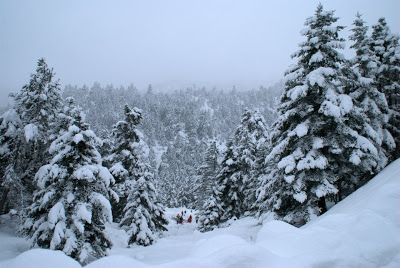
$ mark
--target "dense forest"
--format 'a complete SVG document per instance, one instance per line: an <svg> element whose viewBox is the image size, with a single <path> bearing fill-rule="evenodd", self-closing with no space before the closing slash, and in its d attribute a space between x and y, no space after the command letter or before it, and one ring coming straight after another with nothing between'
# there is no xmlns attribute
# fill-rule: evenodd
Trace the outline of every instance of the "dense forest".
<svg viewBox="0 0 400 268"><path fill-rule="evenodd" d="M338 20L333 11L325 11L320 3L312 17L307 19L302 34L306 39L292 56L297 62L285 73L285 81L269 87L242 91L233 88L227 91L217 89L192 87L168 92L161 92L149 85L147 92L140 92L132 85L127 88L94 84L91 88L68 85L62 91L53 71L42 58L28 84L12 96L15 105L0 116L0 196L0 213L19 213L22 222L20 232L38 246L62 251L84 264L104 256L112 244L104 230L104 224L114 220L120 227L129 229L129 244L150 245L165 228L164 206L201 209L200 231L209 231L233 219L249 215L282 220L299 227L324 212L360 187L400 155L400 53L399 36L392 33L383 17L374 25L370 34L361 15L357 14L349 41L356 56L348 60L340 53L346 41L339 34L344 27L335 25Z"/></svg>
<svg viewBox="0 0 400 268"><path fill-rule="evenodd" d="M241 116L246 108L257 110L263 115L268 125L272 124L276 116L276 107L283 89L283 82L267 88L262 88L244 91L237 91L234 86L228 91L193 87L174 91L169 93L159 92L150 85L147 92L139 92L134 86L114 88L112 85L103 87L97 83L90 88L84 87L80 88L68 85L63 92L64 97L73 97L80 107L85 107L84 111L87 121L98 135L108 142L112 127L117 122L123 118L123 111L126 104L131 107L139 107L143 112L143 121L138 127L144 135L144 139L150 147L150 158L152 162L160 195L160 201L169 206L175 207L182 206L194 207L200 197L195 191L199 186L199 169L202 165L207 148L213 142L217 143L221 154L226 140L232 136L236 127L240 122Z"/></svg>

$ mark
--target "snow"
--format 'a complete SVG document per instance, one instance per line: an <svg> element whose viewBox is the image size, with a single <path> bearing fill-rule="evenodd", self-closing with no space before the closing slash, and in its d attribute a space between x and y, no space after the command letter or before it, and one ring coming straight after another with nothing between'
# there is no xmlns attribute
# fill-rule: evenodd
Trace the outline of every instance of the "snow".
<svg viewBox="0 0 400 268"><path fill-rule="evenodd" d="M0 262L0 267L9 268L21 268L25 267L34 268L50 268L59 267L80 268L81 266L78 262L66 256L62 251L58 251L43 249L32 249L21 254L14 259L9 260L5 262Z"/></svg>
<svg viewBox="0 0 400 268"><path fill-rule="evenodd" d="M167 152L168 147L167 146L163 146L155 145L157 146L153 146L152 149L154 153L155 157L154 155L156 170L158 170L162 162L162 158L163 154Z"/></svg>
<svg viewBox="0 0 400 268"><path fill-rule="evenodd" d="M347 114L352 110L353 106L352 98L348 95L344 94L340 94L338 97L338 98L340 105L339 105L341 112L343 115Z"/></svg>
<svg viewBox="0 0 400 268"><path fill-rule="evenodd" d="M79 180L87 180L88 182L92 182L96 180L96 179L93 173L97 168L95 166L91 165L87 165L82 167L81 167L74 171L73 173L73 177Z"/></svg>
<svg viewBox="0 0 400 268"><path fill-rule="evenodd" d="M317 137L315 138L314 139L312 147L314 149L319 149L324 147L323 142L323 140L321 138Z"/></svg>
<svg viewBox="0 0 400 268"><path fill-rule="evenodd" d="M26 141L26 142L30 142L32 140L36 140L36 139L39 134L39 132L37 126L33 124L29 124L24 127L24 133Z"/></svg>
<svg viewBox="0 0 400 268"><path fill-rule="evenodd" d="M295 129L294 130L298 137L302 137L305 136L308 132L308 124L304 123L297 125Z"/></svg>
<svg viewBox="0 0 400 268"><path fill-rule="evenodd" d="M4 134L5 137L10 137L16 130L17 126L21 124L21 120L18 114L14 109L10 109L1 116L3 119L3 120L0 126L0 130L7 129Z"/></svg>
<svg viewBox="0 0 400 268"><path fill-rule="evenodd" d="M306 96L306 95L308 91L308 86L306 85L299 85L301 86L297 86L292 89L288 91L287 95L289 98L289 95L292 101L296 100L297 98Z"/></svg>
<svg viewBox="0 0 400 268"><path fill-rule="evenodd" d="M299 161L298 160L297 167L296 165L297 170L305 170L317 168L321 169L325 169L327 167L328 163L328 161L326 157L322 155L319 155L317 156L315 151L313 150L309 152L308 152L305 158L304 158Z"/></svg>
<svg viewBox="0 0 400 268"><path fill-rule="evenodd" d="M288 183L289 183L289 184L293 182L295 178L295 175L290 175L288 176L284 176L284 180Z"/></svg>
<svg viewBox="0 0 400 268"><path fill-rule="evenodd" d="M82 141L84 141L84 138L82 134L81 133L77 133L73 138L72 141L77 144Z"/></svg>
<svg viewBox="0 0 400 268"><path fill-rule="evenodd" d="M155 244L147 247L133 245L127 249L128 234L114 223L106 225L107 233L115 246L109 251L109 256L90 263L87 267L241 267L400 267L400 199L400 159L387 167L372 180L321 216L314 219L300 229L283 222L266 219L261 226L256 218L248 217L231 222L230 226L203 233L196 230L196 223L177 224L172 219L168 226L169 231L164 233ZM28 242L14 235L9 214L0 217L0 267L81 267L78 263L61 252L41 249L29 249ZM185 209L167 209L166 216L171 218ZM194 216L197 212L187 210L185 217Z"/></svg>
<svg viewBox="0 0 400 268"><path fill-rule="evenodd" d="M226 164L229 166L234 164L234 162L230 157L227 161L226 159Z"/></svg>
<svg viewBox="0 0 400 268"><path fill-rule="evenodd" d="M210 116L213 117L214 113L214 109L208 105L208 101L206 100L205 99L203 106L199 109L202 111L209 112Z"/></svg>
<svg viewBox="0 0 400 268"><path fill-rule="evenodd" d="M92 221L92 214L90 210L88 210L88 204L84 203L80 204L78 204L78 208L76 212L76 219L83 220L90 224ZM83 233L83 229L81 232Z"/></svg>
<svg viewBox="0 0 400 268"><path fill-rule="evenodd" d="M307 75L307 79L312 87L313 86L316 84L318 84L318 86L323 87L325 86L325 81L326 77L331 76L332 76L335 74L335 70L331 68L324 67L320 67L315 70L311 72Z"/></svg>
<svg viewBox="0 0 400 268"><path fill-rule="evenodd" d="M50 225L52 229L56 223L60 220L64 220L65 218L65 212L64 205L60 202L58 202L51 208L48 214L48 219L49 225Z"/></svg>
<svg viewBox="0 0 400 268"><path fill-rule="evenodd" d="M299 202L302 203L307 199L307 196L305 192L299 192L301 193L297 193L293 195L293 198Z"/></svg>
<svg viewBox="0 0 400 268"><path fill-rule="evenodd" d="M322 61L324 57L320 51L318 51L318 52L312 55L312 57L311 57L309 62L312 63L316 62L320 62ZM317 38L319 37L314 37Z"/></svg>

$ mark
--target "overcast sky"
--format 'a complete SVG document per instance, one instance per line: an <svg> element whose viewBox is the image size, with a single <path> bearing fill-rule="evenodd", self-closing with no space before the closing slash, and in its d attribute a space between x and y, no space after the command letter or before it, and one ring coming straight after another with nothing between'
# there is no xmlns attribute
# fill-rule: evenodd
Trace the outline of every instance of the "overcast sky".
<svg viewBox="0 0 400 268"><path fill-rule="evenodd" d="M298 43L305 39L300 34L306 18L313 15L318 3L322 2L326 10L336 10L335 16L341 17L338 24L350 27L342 35L346 38L357 11L361 12L369 26L375 24L379 17L385 17L393 32L400 33L400 0L394 0L262 0L258 1L248 0L239 1L218 0L178 1L174 0L112 1L83 1L77 0L61 1L1 0L0 5L0 104L5 104L7 96L10 92L18 90L29 81L29 75L35 71L37 60L43 56L49 65L54 68L63 87L67 84L87 85L91 86L96 80L102 84L127 85L131 82L140 89L144 89L151 82L157 90L157 85L188 83L215 85L236 85L249 88L268 84L282 78L285 70L292 62L290 55L298 49Z"/></svg>

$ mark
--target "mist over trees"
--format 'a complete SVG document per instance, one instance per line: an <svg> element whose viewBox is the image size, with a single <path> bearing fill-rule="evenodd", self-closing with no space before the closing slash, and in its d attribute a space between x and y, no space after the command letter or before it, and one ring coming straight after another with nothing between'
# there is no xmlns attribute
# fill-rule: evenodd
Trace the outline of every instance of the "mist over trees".
<svg viewBox="0 0 400 268"><path fill-rule="evenodd" d="M66 86L62 92L52 70L43 59L39 59L36 72L20 91L12 95L15 105L0 116L0 213L18 212L21 217L21 233L32 241L32 246L60 250L84 264L106 255L112 244L104 231L106 223L116 222L120 227L129 229L129 244L151 245L169 222L164 215L164 206L200 209L199 230L207 231L247 215L278 219L301 227L362 186L388 164L399 157L400 135L400 51L399 36L392 33L383 17L373 27L370 35L360 13L355 16L350 40L356 56L348 60L340 53L346 41L340 37L341 26L333 11L325 11L320 3L313 16L305 20L305 28L301 33L306 39L292 56L297 62L286 71L285 82L268 87L243 91L191 87L170 92L160 92L150 84L146 92L139 92L132 84L127 88L95 84L91 87Z"/></svg>

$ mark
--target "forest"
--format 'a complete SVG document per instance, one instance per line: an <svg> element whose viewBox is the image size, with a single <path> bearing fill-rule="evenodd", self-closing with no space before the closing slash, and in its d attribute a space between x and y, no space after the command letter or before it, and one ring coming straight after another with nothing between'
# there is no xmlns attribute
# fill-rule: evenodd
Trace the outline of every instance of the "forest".
<svg viewBox="0 0 400 268"><path fill-rule="evenodd" d="M165 208L184 207L200 211L199 231L206 232L249 215L261 219L272 218L300 227L319 216L364 185L400 155L400 54L399 35L391 33L384 17L370 28L358 13L351 27L352 34L347 41L339 36L344 27L336 25L339 18L319 4L314 15L305 20L305 28L301 33L305 39L291 57L297 62L288 68L282 81L271 86L245 90L193 87L163 92L149 85L146 92L140 92L133 84L126 88L96 83L92 86L67 85L62 89L53 69L41 58L28 83L11 96L14 104L0 116L0 214L18 213L21 223L20 233L31 240L33 246L61 251L85 265L106 255L112 244L104 230L105 222L116 222L120 227L129 229L129 244L152 245L166 228L168 221L164 214ZM355 57L348 59L341 53L346 43L354 51Z"/></svg>

